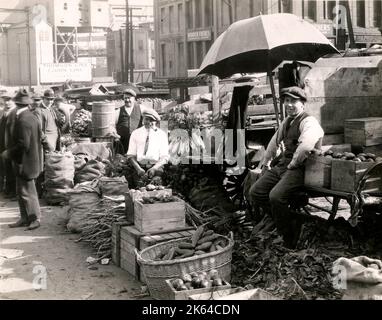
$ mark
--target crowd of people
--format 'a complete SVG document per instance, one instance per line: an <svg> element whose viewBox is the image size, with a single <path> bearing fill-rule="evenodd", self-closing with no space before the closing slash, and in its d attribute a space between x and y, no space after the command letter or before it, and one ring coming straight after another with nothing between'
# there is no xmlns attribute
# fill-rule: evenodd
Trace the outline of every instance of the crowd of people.
<svg viewBox="0 0 382 320"><path fill-rule="evenodd" d="M24 227L28 230L39 228L41 213L39 200L41 196L44 166L44 156L46 152L60 150L60 135L70 128L70 113L74 107L64 103L62 97L56 97L53 89L48 89L41 95L29 93L26 89L20 89L14 96L5 92L1 97L4 106L0 120L0 149L1 155L0 164L0 189L6 198L17 199L20 211L20 219L8 227Z"/></svg>
<svg viewBox="0 0 382 320"><path fill-rule="evenodd" d="M44 176L44 158L47 153L61 150L60 135L70 132L71 122L71 116L76 108L74 105L66 103L62 97L56 96L52 89L47 89L42 95L32 94L21 88L14 96L7 93L0 95L3 107L0 123L0 151L1 155L0 164L0 191L4 193L5 197L19 201L20 219L8 227L26 227L26 230L32 230L40 227L41 212L39 204L39 199L42 195ZM120 138L119 145L123 145L120 152L127 157L129 168L127 178L131 187L138 186L140 181L154 178L162 173L162 169L169 159L167 134L158 128L157 124L160 120L160 116L155 110L148 108L142 108L136 101L136 92L130 88L119 92L123 95L125 104L115 110L115 129L118 133Z"/></svg>
<svg viewBox="0 0 382 320"><path fill-rule="evenodd" d="M20 219L9 227L27 227L28 231L40 227L39 193L43 179L44 153L60 150L60 135L65 132L70 132L70 114L74 111L75 107L65 103L63 99L55 96L53 90L47 89L42 96L35 95L31 96L26 90L21 90L13 97L7 94L1 96L4 105L0 121L0 150L1 154L0 169L0 190L8 197L17 197L20 209ZM287 247L294 248L297 242L301 228L301 223L289 207L291 198L304 184L304 162L310 152L315 149L320 149L324 132L316 119L305 112L306 95L304 90L296 86L282 89L281 95L287 115L270 142L263 158L260 162L258 168L260 178L252 185L249 191L250 196L249 203L254 208L259 208L265 215L269 214L274 222ZM128 168L126 176L131 188L140 187L140 183L145 183L162 175L164 166L169 160L168 134L157 126L161 119L158 113L152 108L142 108L136 101L136 92L131 89L125 89L120 92L123 96L124 104L115 110L115 128L121 147L119 152L127 158Z"/></svg>

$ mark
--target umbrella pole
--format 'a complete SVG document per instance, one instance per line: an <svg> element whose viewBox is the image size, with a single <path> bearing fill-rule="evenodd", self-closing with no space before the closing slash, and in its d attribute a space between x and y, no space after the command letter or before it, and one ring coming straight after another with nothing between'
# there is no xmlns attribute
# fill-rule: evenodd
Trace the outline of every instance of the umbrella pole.
<svg viewBox="0 0 382 320"><path fill-rule="evenodd" d="M268 74L270 83L273 100L275 112L277 125L279 128L280 123L279 116L279 110L276 97L274 83L273 79L272 72L271 70L268 70Z"/></svg>

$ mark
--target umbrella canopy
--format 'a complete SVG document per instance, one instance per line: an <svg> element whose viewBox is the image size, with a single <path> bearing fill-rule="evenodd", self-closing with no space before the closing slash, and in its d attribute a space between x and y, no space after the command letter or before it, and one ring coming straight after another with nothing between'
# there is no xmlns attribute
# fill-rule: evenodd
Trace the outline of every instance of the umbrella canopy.
<svg viewBox="0 0 382 320"><path fill-rule="evenodd" d="M218 37L209 50L202 63L200 69L199 74L208 73L224 78L236 73L244 73L267 72L274 69L284 60L300 60L314 62L325 54L340 53L331 43L315 26L292 14L272 14L270 15L261 15L256 17L238 21L229 26L227 30Z"/></svg>

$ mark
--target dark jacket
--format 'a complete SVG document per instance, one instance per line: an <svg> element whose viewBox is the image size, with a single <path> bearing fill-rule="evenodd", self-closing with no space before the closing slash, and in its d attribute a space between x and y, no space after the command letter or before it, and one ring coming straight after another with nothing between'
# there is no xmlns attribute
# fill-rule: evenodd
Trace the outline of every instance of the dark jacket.
<svg viewBox="0 0 382 320"><path fill-rule="evenodd" d="M14 139L15 144L9 148L10 157L15 163L17 170L17 174L27 180L35 179L39 176L43 169L43 151L41 141L41 137L42 131L40 122L37 116L28 109L18 115L15 122Z"/></svg>

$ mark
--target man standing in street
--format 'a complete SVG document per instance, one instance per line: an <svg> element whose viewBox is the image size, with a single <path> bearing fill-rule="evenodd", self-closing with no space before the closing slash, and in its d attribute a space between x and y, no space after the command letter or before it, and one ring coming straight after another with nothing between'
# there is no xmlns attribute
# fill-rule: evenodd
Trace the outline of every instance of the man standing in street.
<svg viewBox="0 0 382 320"><path fill-rule="evenodd" d="M117 109L115 113L115 118L116 128L117 132L120 137L120 141L123 147L122 154L126 154L129 148L129 142L131 133L136 129L142 126L142 120L141 109L139 105L136 101L136 92L132 89L128 88L123 90L122 90L124 102L124 105Z"/></svg>
<svg viewBox="0 0 382 320"><path fill-rule="evenodd" d="M42 127L42 131L44 134L44 139L46 139L46 142L49 147L48 151L54 151L59 149L59 132L56 115L53 109L53 102L55 98L53 89L47 89L44 93L42 98L42 102L34 111L38 116L41 122Z"/></svg>
<svg viewBox="0 0 382 320"><path fill-rule="evenodd" d="M1 184L0 188L4 193L5 197L15 197L16 193L16 182L12 167L12 162L8 159L0 157ZM16 106L10 94L5 93L1 97L3 101L4 106L2 115L0 118L0 154L7 148L7 141L6 128L8 117L12 110L16 108Z"/></svg>
<svg viewBox="0 0 382 320"><path fill-rule="evenodd" d="M32 230L40 227L40 218L41 214L39 202L34 180L39 176L43 169L43 151L41 141L41 125L39 119L29 108L33 102L26 90L22 89L17 94L15 98L15 102L17 106L16 119L14 131L14 145L11 146L2 153L3 157L9 158L13 161L16 173L16 179L18 200L20 213L20 219L15 223L8 225L12 228L19 227L27 227L27 230Z"/></svg>
<svg viewBox="0 0 382 320"><path fill-rule="evenodd" d="M258 168L263 170L264 174L255 183L251 188L249 193L253 204L262 207L266 211L270 204L271 214L279 233L283 236L284 245L289 248L295 248L299 239L301 228L301 223L295 213L291 211L289 207L291 198L304 184L304 162L311 151L315 149L320 149L324 132L317 120L313 117L308 115L304 110L305 104L307 98L303 89L295 86L282 89L281 96L284 97L284 106L288 115L272 138L265 153L264 158L260 162ZM281 150L281 153L276 157L277 152Z"/></svg>
<svg viewBox="0 0 382 320"><path fill-rule="evenodd" d="M147 108L142 113L144 126L133 131L130 138L129 148L127 154L128 159L133 169L128 180L130 179L129 184L132 188L137 187L138 181L145 177L151 179L155 176L160 176L163 172L163 166L168 162L169 156L168 137L166 133L155 125L161 120L159 115L154 109Z"/></svg>

